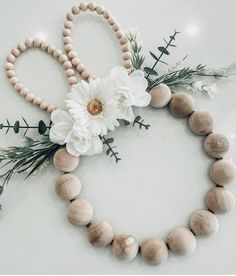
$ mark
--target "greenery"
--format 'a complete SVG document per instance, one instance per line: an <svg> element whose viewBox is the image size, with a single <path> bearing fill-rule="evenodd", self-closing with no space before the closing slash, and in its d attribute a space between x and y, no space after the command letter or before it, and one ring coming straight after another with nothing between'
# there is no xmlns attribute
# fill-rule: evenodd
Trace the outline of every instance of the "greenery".
<svg viewBox="0 0 236 276"><path fill-rule="evenodd" d="M140 118L142 117L138 115L134 120L133 125L132 123L133 127L137 125L138 125L139 129L143 129L143 128L147 130L150 128L150 124L146 124L144 123L144 119ZM124 119L124 124L126 125L130 125L130 122L129 122L125 120Z"/></svg>
<svg viewBox="0 0 236 276"><path fill-rule="evenodd" d="M99 136L104 145L105 145L109 148L106 151L106 155L112 157L114 157L117 164L120 160L122 159L118 157L119 153L113 149L118 148L115 146L110 145L114 143L114 138L107 138L104 136Z"/></svg>

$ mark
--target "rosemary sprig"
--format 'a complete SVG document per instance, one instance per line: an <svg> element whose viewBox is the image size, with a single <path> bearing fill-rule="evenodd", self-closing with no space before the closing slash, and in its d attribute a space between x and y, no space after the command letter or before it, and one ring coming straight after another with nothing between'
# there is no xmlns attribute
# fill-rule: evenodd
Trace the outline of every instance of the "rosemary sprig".
<svg viewBox="0 0 236 276"><path fill-rule="evenodd" d="M118 157L119 153L113 149L117 148L115 147L117 146L112 146L110 145L114 142L114 138L107 138L104 136L99 136L99 137L103 143L103 144L107 146L109 148L106 151L106 155L111 156L109 157L114 157L117 164L120 160L122 159Z"/></svg>

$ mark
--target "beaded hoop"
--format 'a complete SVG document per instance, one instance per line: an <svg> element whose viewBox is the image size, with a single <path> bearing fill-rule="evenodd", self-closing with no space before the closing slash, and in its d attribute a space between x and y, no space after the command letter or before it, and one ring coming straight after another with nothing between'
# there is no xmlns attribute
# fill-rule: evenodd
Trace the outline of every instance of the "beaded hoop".
<svg viewBox="0 0 236 276"><path fill-rule="evenodd" d="M116 34L116 37L121 45L123 62L123 66L127 69L131 69L131 64L128 45L128 40L125 34L121 31L119 22L117 23L116 19L112 16L110 12L106 10L101 6L94 3L89 3L83 2L79 5L73 6L70 12L67 13L66 20L64 24L63 36L64 48L67 53L68 57L71 61L73 65L80 74L83 79L87 80L93 78L93 76L80 61L77 53L74 48L73 43L71 36L71 32L73 27L73 23L75 16L79 15L80 12L84 12L88 10L92 12L95 12L106 20Z"/></svg>
<svg viewBox="0 0 236 276"><path fill-rule="evenodd" d="M73 85L77 83L77 79L71 63L66 55L62 53L62 51L54 46L49 44L48 42L42 41L38 39L33 39L29 38L25 40L25 42L18 43L17 47L12 49L10 54L7 57L7 63L5 64L5 68L7 76L10 80L10 82L16 91L26 98L26 100L34 105L39 107L41 109L50 113L56 109L55 105L51 104L37 96L36 96L27 88L22 84L16 74L14 64L18 56L22 53L31 48L38 48L46 52L52 56L60 62L65 70L65 71L69 85Z"/></svg>

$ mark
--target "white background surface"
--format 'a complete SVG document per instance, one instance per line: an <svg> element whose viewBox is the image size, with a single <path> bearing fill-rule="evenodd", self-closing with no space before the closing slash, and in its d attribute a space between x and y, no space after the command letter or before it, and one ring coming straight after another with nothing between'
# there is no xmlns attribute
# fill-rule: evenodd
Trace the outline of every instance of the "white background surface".
<svg viewBox="0 0 236 276"><path fill-rule="evenodd" d="M137 111L152 125L149 132L130 127L124 127L114 133L122 160L117 166L103 154L97 157L83 158L76 173L83 183L82 197L86 198L93 204L96 218L105 218L113 224L116 233L131 233L140 240L147 237L158 236L165 239L167 232L175 226L187 226L189 216L194 210L204 207L204 196L212 184L208 178L207 171L211 160L202 152L201 145L202 138L194 136L188 129L185 120L174 119L167 110L157 110L148 109ZM85 229L77 229L68 223L66 217L67 203L58 198L54 191L54 184L59 173L51 166L38 176L30 181L23 181L23 177L18 177L11 181L1 199L3 207L0 217L0 274L7 274L133 274L236 274L235 256L236 236L236 211L219 217L220 229L216 237L198 239L196 252L191 257L176 257L171 254L166 264L160 267L150 267L139 258L128 264L119 261L112 256L110 249L95 249L88 243ZM141 34L145 51L152 50L161 45L163 37L168 38L175 28L183 32L177 39L178 48L173 49L167 63L172 64L189 54L186 64L193 66L202 63L215 67L226 66L236 60L235 18L236 10L236 0L220 1L200 0L159 1L155 0L139 1L130 0L122 1L101 0L100 3L110 10L121 23L124 29L137 27ZM39 119L49 120L48 116L23 100L10 86L3 70L6 55L17 43L29 36L39 36L62 48L62 31L65 15L76 1L44 0L39 1L21 0L0 0L0 67L0 121L4 121L7 116L12 122L23 116L32 124L37 123ZM89 16L80 16L77 21L73 34L76 46L84 63L97 75L104 75L111 67L120 63L120 50L109 27L99 19ZM17 71L22 81L36 93L57 104L61 104L68 89L63 71L54 59L34 49L21 56L17 62ZM236 127L235 121L236 111L236 81L221 86L217 95L213 100L205 96L195 96L197 108L210 110L216 119L215 130L227 135L232 145L228 157L235 161L236 147L235 143ZM1 131L0 141L2 146L15 145L21 138L12 134L6 135ZM236 188L233 184L228 187L235 194Z"/></svg>

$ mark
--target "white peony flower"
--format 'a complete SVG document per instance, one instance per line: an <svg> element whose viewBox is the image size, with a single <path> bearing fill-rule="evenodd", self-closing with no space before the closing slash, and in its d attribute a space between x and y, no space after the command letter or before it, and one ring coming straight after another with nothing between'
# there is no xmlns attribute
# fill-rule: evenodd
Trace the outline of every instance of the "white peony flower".
<svg viewBox="0 0 236 276"><path fill-rule="evenodd" d="M92 136L86 128L83 128L75 122L68 112L58 109L51 113L51 118L53 125L50 130L50 140L55 143L62 145L66 144L66 148L69 153L76 156L83 155L92 155L97 154L102 152L103 146L102 142L98 136Z"/></svg>
<svg viewBox="0 0 236 276"><path fill-rule="evenodd" d="M140 70L135 70L129 75L127 71L124 67L119 66L113 68L110 73L110 77L112 86L112 90L119 95L119 108L120 110L119 119L124 119L132 123L135 118L133 111L132 106L144 107L149 105L151 98L150 94L146 92L148 84L147 80L144 77L144 73Z"/></svg>
<svg viewBox="0 0 236 276"><path fill-rule="evenodd" d="M117 121L119 112L118 105L118 97L115 92L111 90L111 83L109 78L98 79L92 80L88 83L83 81L73 87L71 92L67 95L66 104L68 111L73 118L79 125L83 127L87 127L90 133L95 136L102 135L106 135L108 130L113 131L115 127L119 126L119 122Z"/></svg>

